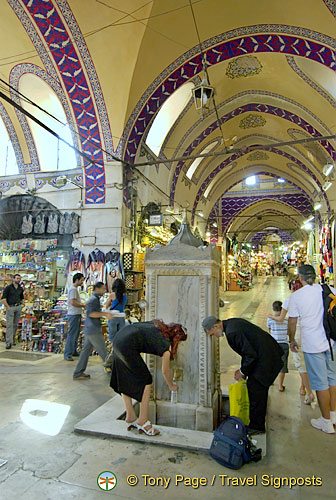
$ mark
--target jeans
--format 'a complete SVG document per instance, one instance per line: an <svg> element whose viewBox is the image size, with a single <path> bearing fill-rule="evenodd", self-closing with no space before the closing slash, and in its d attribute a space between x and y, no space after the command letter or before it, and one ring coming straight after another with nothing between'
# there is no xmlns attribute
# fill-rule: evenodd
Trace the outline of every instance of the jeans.
<svg viewBox="0 0 336 500"><path fill-rule="evenodd" d="M113 340L117 332L122 329L125 325L125 318L114 318L108 321L109 342L113 342Z"/></svg>
<svg viewBox="0 0 336 500"><path fill-rule="evenodd" d="M83 347L80 354L75 370L73 374L73 378L77 378L84 373L88 363L89 358L94 348L105 363L108 354L105 343L105 340L102 333L94 333L92 334L85 334L85 338Z"/></svg>
<svg viewBox="0 0 336 500"><path fill-rule="evenodd" d="M64 359L69 358L76 353L77 343L78 338L80 329L81 321L81 315L80 314L76 315L68 315L67 320L68 318L69 325L64 352Z"/></svg>
<svg viewBox="0 0 336 500"><path fill-rule="evenodd" d="M9 344L13 344L19 321L21 312L21 305L17 305L19 306L10 306L9 310L6 311L6 343Z"/></svg>

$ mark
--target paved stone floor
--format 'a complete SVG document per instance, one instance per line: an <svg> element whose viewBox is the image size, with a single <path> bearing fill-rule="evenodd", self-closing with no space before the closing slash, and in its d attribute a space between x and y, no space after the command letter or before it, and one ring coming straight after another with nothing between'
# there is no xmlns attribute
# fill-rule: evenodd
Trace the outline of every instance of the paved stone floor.
<svg viewBox="0 0 336 500"><path fill-rule="evenodd" d="M61 356L54 355L41 361L0 360L0 458L9 461L0 468L0 500L8 500L22 496L25 500L46 499L94 499L109 495L115 499L170 498L184 499L193 498L218 499L222 498L299 500L334 499L336 486L335 460L336 456L336 435L327 435L310 427L310 418L318 416L318 409L305 406L299 394L300 378L290 361L290 372L285 378L285 393L279 393L276 384L270 389L268 427L268 455L260 462L246 465L237 472L220 466L206 454L154 445L79 435L73 432L74 425L114 395L108 385L108 377L104 374L99 358L90 359L88 370L92 378L88 381L72 381L73 363L63 361ZM241 316L264 327L273 300L284 299L288 294L286 281L279 276L266 281L261 277L252 290L245 292L226 292L222 298L230 303L221 312L222 318ZM44 434L43 424L35 431L22 413L30 399L63 405L57 408L69 410L67 416L58 413L48 428L60 427L58 434L52 436ZM221 341L221 369L228 374L239 361L239 357L229 349L224 337ZM102 492L97 485L97 476L104 471L112 471L117 477L117 486L109 492ZM279 477L283 482L290 478L308 478L313 481L313 477L322 479L322 486L278 486ZM126 478L135 474L139 481L134 487L128 484ZM228 479L234 482L248 480L254 484L233 486ZM170 481L168 487L153 484L160 482L160 477ZM45 414L42 406L34 412L37 419ZM196 486L201 477L208 484ZM0 352L5 349L1 343Z"/></svg>

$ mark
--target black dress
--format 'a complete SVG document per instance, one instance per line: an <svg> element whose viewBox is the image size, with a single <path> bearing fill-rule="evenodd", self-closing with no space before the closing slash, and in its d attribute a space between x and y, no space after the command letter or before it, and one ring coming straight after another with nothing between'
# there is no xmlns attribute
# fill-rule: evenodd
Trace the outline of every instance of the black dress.
<svg viewBox="0 0 336 500"><path fill-rule="evenodd" d="M145 386L152 383L152 377L145 362L141 356L141 352L161 356L170 348L170 341L164 337L158 328L156 328L152 322L143 322L129 325L121 329L116 335L114 339L113 348L110 385L117 393L126 395L141 402Z"/></svg>

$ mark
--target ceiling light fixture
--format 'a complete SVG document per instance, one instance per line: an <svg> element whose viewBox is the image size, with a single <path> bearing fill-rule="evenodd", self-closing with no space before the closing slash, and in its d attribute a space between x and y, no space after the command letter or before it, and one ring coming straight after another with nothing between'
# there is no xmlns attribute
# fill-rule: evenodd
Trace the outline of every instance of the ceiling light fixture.
<svg viewBox="0 0 336 500"><path fill-rule="evenodd" d="M314 215L312 216L303 223L306 224L310 222L314 219Z"/></svg>
<svg viewBox="0 0 336 500"><path fill-rule="evenodd" d="M281 178L278 178L278 183L285 183L286 182L285 179Z"/></svg>
<svg viewBox="0 0 336 500"><path fill-rule="evenodd" d="M324 192L325 190L325 192L331 187L332 183L333 182L327 181L323 184L322 188Z"/></svg>
<svg viewBox="0 0 336 500"><path fill-rule="evenodd" d="M314 209L315 211L319 210L322 206L322 203L320 202L316 202L314 205Z"/></svg>
<svg viewBox="0 0 336 500"><path fill-rule="evenodd" d="M214 89L209 83L206 71L206 60L204 55L203 60L203 77L200 85L194 87L192 90L196 110L201 114L202 118L204 117L204 113L209 111L211 104L211 99L214 94Z"/></svg>
<svg viewBox="0 0 336 500"><path fill-rule="evenodd" d="M328 164L324 165L323 169L323 173L326 177L330 174L334 167L335 166L331 163L332 164Z"/></svg>
<svg viewBox="0 0 336 500"><path fill-rule="evenodd" d="M309 222L310 223L306 223L300 227L302 228L300 229L303 229L307 231L310 231L312 228L313 227L311 223Z"/></svg>

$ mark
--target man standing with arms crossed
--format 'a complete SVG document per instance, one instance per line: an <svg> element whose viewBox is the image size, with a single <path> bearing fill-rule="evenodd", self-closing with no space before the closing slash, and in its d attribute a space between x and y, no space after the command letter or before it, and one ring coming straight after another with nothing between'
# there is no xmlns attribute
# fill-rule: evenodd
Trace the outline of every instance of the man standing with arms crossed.
<svg viewBox="0 0 336 500"><path fill-rule="evenodd" d="M12 284L6 286L3 292L2 298L2 302L5 306L6 310L6 349L10 349L14 345L16 344L15 339L16 332L20 317L21 311L21 305L24 298L24 292L22 286L20 286L21 276L15 273Z"/></svg>
<svg viewBox="0 0 336 500"><path fill-rule="evenodd" d="M64 360L69 361L73 361L73 356L78 356L77 349L77 342L79 334L81 322L81 317L82 309L85 308L85 303L82 303L80 297L78 289L82 286L84 281L84 277L82 273L76 273L73 277L73 284L70 288L68 292L68 316L69 327L67 335L66 343L64 351Z"/></svg>

